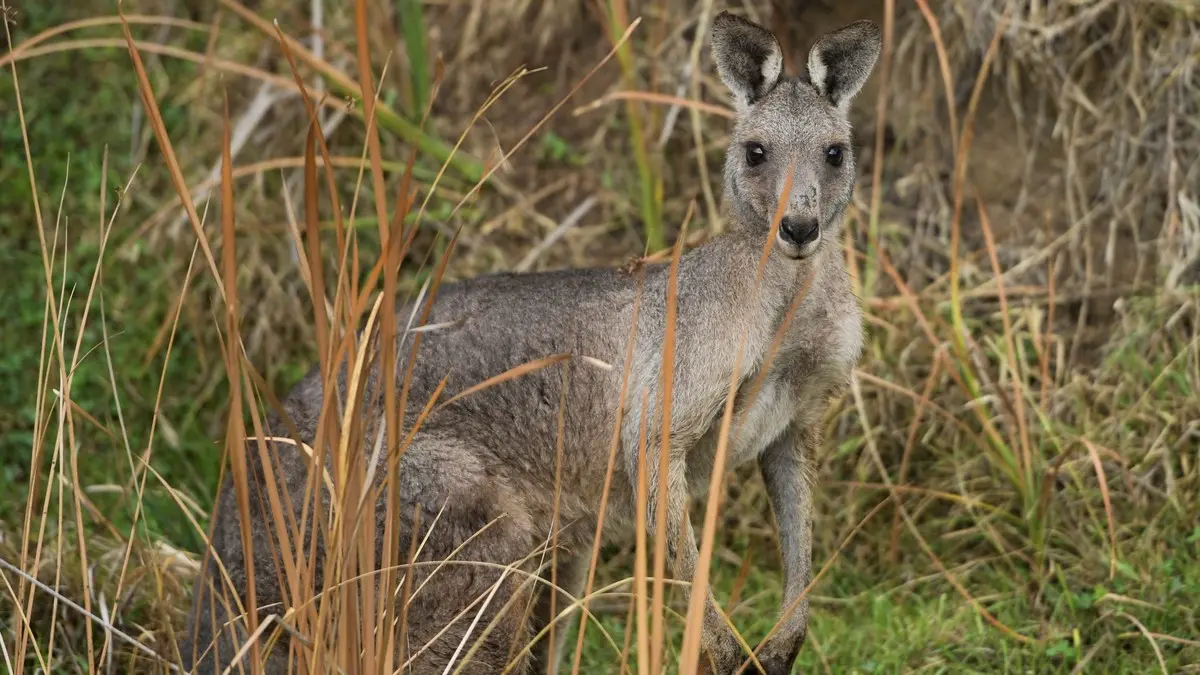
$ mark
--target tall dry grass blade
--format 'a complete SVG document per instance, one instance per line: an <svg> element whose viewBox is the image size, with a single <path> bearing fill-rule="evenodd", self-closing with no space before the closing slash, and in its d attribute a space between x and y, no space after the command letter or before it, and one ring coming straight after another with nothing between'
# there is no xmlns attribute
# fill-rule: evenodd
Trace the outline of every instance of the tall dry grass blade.
<svg viewBox="0 0 1200 675"><path fill-rule="evenodd" d="M1114 578L1118 556L1114 511L1112 506L1106 473L1104 469L1096 446L1090 441L1085 438L1080 438L1082 442L1087 449L1098 480L1099 487L1105 510L1110 540L1110 564L1109 568L1110 580Z"/></svg>
<svg viewBox="0 0 1200 675"><path fill-rule="evenodd" d="M254 396L254 383L263 379L256 373L253 379L250 374L255 368L244 359L241 369L244 381L242 385L251 401L248 407L264 484L267 501L264 509L267 513L274 528L275 541L279 542L280 548L275 550L273 558L276 570L278 588L282 589L282 597L297 596L301 593L300 563L291 552L299 549L302 539L294 514L293 506L289 493L280 490L281 481L277 480L275 468L285 466L272 446L268 447L267 438ZM242 523L244 529L248 524Z"/></svg>
<svg viewBox="0 0 1200 675"><path fill-rule="evenodd" d="M84 608L90 613L92 609L92 591L85 523L83 519L82 504L86 499L82 494L78 456L79 448L76 440L73 416L77 407L72 399L74 377L84 353L82 345L92 303L100 278L106 248L108 230L105 226L104 215L105 194L107 186L108 155L106 146L102 161L100 227L100 241L96 267L93 273L79 323L69 368L65 367L60 376L60 408L66 429L69 452L68 464L70 473L70 481L61 480L59 484L59 510L60 530L59 546L61 547L62 492L69 483L71 490L71 498L80 567ZM96 654L92 626L88 621L85 626L87 651L88 673L95 673ZM53 617L51 626L48 650L53 654L56 623ZM59 206L60 218L67 189L65 179ZM64 284L68 266L64 251ZM61 556L55 570L58 575L61 569Z"/></svg>
<svg viewBox="0 0 1200 675"><path fill-rule="evenodd" d="M778 235L778 230L787 207L788 200L794 181L797 158L793 157L789 161L788 169L786 173L783 188L777 199L777 203L768 235L766 239L756 272L756 280L761 281L772 248Z"/></svg>
<svg viewBox="0 0 1200 675"><path fill-rule="evenodd" d="M331 651L339 668L351 673L360 672L362 662L359 658L371 627L366 625L365 610L373 609L369 596L374 593L369 574L373 572L374 528L359 528L354 506L361 503L368 489L363 453L358 450L369 441L363 412L368 410L370 393L366 389L369 377L368 363L371 350L368 338L375 333L383 298L379 296L373 305L362 334L368 337L364 344L356 346L353 330L348 330L345 341L348 362L352 363L346 376L347 399L341 411L341 433L332 449L336 491L334 498L337 505L330 530L330 559L326 568L334 571L332 577L325 578L327 585L339 579L351 580L334 595L323 594L319 615L321 625L326 625L322 619L334 611L337 624L327 624L338 632ZM387 307L385 314L394 310Z"/></svg>
<svg viewBox="0 0 1200 675"><path fill-rule="evenodd" d="M547 367L571 358L571 354L566 353L547 356L518 365L490 378L465 389L438 405L438 409L446 407L465 397L499 384L515 379L524 375Z"/></svg>
<svg viewBox="0 0 1200 675"><path fill-rule="evenodd" d="M434 280L434 293L430 295L429 299L431 303L436 293L436 286L440 281L445 269L445 264L448 259L450 250L452 250L457 237L457 231L455 236L451 239L447 253L437 271ZM360 387L359 383L361 379L360 374L362 371L362 360L361 355L355 359L356 366L352 378L351 391L356 392ZM377 300L372 311L372 317L368 322L368 326L363 335L372 335L375 318L375 314L378 310L383 299L381 295ZM407 387L411 380L411 375L412 359L410 359L408 371L405 378L405 388L402 390L400 407L402 411L404 406L403 402L407 395ZM380 272L383 267L387 265L388 256L381 256L380 261L372 271L373 275ZM356 315L366 300L366 291L369 289L364 289L364 295L359 298L360 302L356 303L353 311ZM335 538L339 536L345 536L337 534L343 531L340 524L343 520L339 518L337 526L334 531ZM334 564L338 569L342 569L344 574L349 574L349 568L344 567L342 562L338 562ZM415 356L416 348L420 340L420 333L418 333L414 342L411 354ZM432 304L425 304L425 314L422 319L422 323L426 320ZM353 403L349 406L352 410L356 405L359 398L357 394L354 394ZM344 476L346 472L345 462L339 462L340 470ZM343 661L348 657L348 653L344 649L340 651ZM403 199L402 202L406 207L411 204L411 199ZM342 558L348 565L350 561L350 556L343 556ZM320 611L320 616L325 616L324 602ZM364 494L360 489L354 493L361 497ZM343 498L349 498L354 495L347 493ZM339 453L339 456L345 457L344 451ZM344 440L339 443L340 446L345 446ZM343 342L343 347L348 346L348 342ZM347 608L343 607L343 612L347 611ZM368 627L363 627L364 633ZM396 247L390 247L394 251ZM344 351L344 349L340 349L339 352ZM415 232L415 227L411 232ZM371 285L375 284L372 280ZM411 242L411 235L409 239Z"/></svg>
<svg viewBox="0 0 1200 675"><path fill-rule="evenodd" d="M358 84L362 94L362 100L367 121L366 142L371 162L374 202L379 225L380 246L386 249L389 233L386 228L387 214L386 192L382 170L380 166L381 150L378 132L375 122L376 116L376 91L370 58L370 47L367 33L368 11L366 0L355 0L354 7L355 41L359 80Z"/></svg>
<svg viewBox="0 0 1200 675"><path fill-rule="evenodd" d="M620 90L604 94L591 102L575 108L572 113L575 117L595 110L608 104L618 101L634 101L673 106L678 106L728 119L736 119L736 112L726 107L694 99L689 99L672 95L640 90Z"/></svg>
<svg viewBox="0 0 1200 675"><path fill-rule="evenodd" d="M284 596L291 595L293 608L303 608L306 603L306 590L313 587L311 575L314 557L301 555L290 556L291 551L300 551L305 530L308 502L303 503L302 518L298 523L295 516L296 510L290 492L279 492L273 467L285 465L272 446L265 446L266 442L290 444L300 449L308 460L313 481L319 474L328 490L333 491L332 478L322 465L316 462L317 453L311 446L303 442L294 422L261 374L248 361L243 360L244 375L248 380L245 390L251 394L258 392L265 398L268 406L277 413L289 436L267 436L256 407L250 406L251 418L255 434L254 439L264 470L264 481L269 487L267 504L263 508L269 508L277 539L281 542L291 542L283 556L284 579L279 584ZM307 614L302 610L293 610L290 620L294 626L281 619L278 627L294 635L306 635L310 633ZM281 512L286 526L278 519Z"/></svg>
<svg viewBox="0 0 1200 675"><path fill-rule="evenodd" d="M972 340L963 316L959 273L961 230L961 215L965 194L968 160L974 136L976 115L983 90L1002 35L1007 23L1011 6L1007 6L996 27L975 80L961 134L955 144L951 223L950 262L950 300L953 331L952 343L966 385L973 399L981 398L982 392L968 353L968 343ZM988 436L993 439L994 454L1002 463L1002 469L1012 476L1013 485L1018 491L1027 510L1036 503L1036 488L1033 482L1031 465L1022 457L1014 454L1012 446L1020 443L1019 439L1014 438L1015 443L1005 444L996 433ZM940 61L944 60L945 51L937 21L932 16L924 0L917 0L923 14L929 23ZM1036 549L1042 547L1042 521L1036 514L1031 534ZM949 97L953 90L953 81L943 68L943 81ZM997 392L1003 402L1011 406L1003 392ZM947 105L953 112L954 100L948 97ZM979 415L983 413L982 407L976 406Z"/></svg>
<svg viewBox="0 0 1200 675"><path fill-rule="evenodd" d="M934 45L943 84L949 122L949 127L954 157L959 156L960 148L959 128L955 106L955 85L939 22L930 9L926 0L915 0L918 7L929 28Z"/></svg>
<svg viewBox="0 0 1200 675"><path fill-rule="evenodd" d="M326 313L326 294L324 276L324 262L322 257L319 227L320 216L315 153L316 139L322 136L319 126L319 121L315 115L311 119L305 144L303 179L308 266L312 283L311 288L311 299L313 306L314 331L317 345L318 357L324 373L328 373L329 343L330 339Z"/></svg>
<svg viewBox="0 0 1200 675"><path fill-rule="evenodd" d="M550 530L551 534L550 555L550 587L546 590L549 594L549 609L547 615L550 619L548 628L546 660L547 671L546 675L555 675L556 653L556 609L558 594L557 568L558 564L558 533L560 513L563 454L566 430L565 421L569 380L569 370L564 366L561 371L561 391L556 426L554 495Z"/></svg>
<svg viewBox="0 0 1200 675"><path fill-rule="evenodd" d="M369 116L364 118L368 126L367 132L360 152L361 164L357 175L350 206L349 219L351 223L355 221L360 197L367 168L371 167L372 160L370 131L374 130L374 125L378 120L377 116ZM356 235L350 239L352 266L355 270L360 270L358 239ZM386 219L379 217L378 207L375 220L377 228L381 237L386 229ZM344 280L349 281L352 297L357 291L357 279L354 275L347 278L343 276L339 283ZM372 101L377 112L380 104L378 91ZM388 63L385 61L381 76L386 79ZM386 252L386 242L381 239L381 244ZM377 208L380 200L374 199L374 204ZM372 182L377 174L372 170Z"/></svg>
<svg viewBox="0 0 1200 675"><path fill-rule="evenodd" d="M641 416L639 424L635 516L634 596L636 607L636 639L638 662L638 675L650 675L649 620L647 602L647 562L646 558L648 483L646 474L647 464L647 430L649 403L649 393L647 389L642 389Z"/></svg>
<svg viewBox="0 0 1200 675"><path fill-rule="evenodd" d="M915 0L930 29L941 72L950 124L950 129L955 167L953 178L953 207L950 226L950 255L949 268L951 320L952 325L951 338L958 364L962 382L967 386L967 393L974 400L980 399L982 393L969 357L966 344L968 331L962 313L960 269L961 213L967 154L961 147L955 105L953 78L950 71L939 23L930 10L925 0ZM1001 453L1008 472L1014 475L1019 486L1020 480L1010 449L1006 447ZM981 70L981 78L985 71Z"/></svg>
<svg viewBox="0 0 1200 675"><path fill-rule="evenodd" d="M44 532L51 488L47 482L44 504L41 511L36 542L32 544L32 566L29 560L35 507L41 475L40 469L45 453L45 435L50 423L45 401L50 387L50 361L56 352L62 365L62 333L58 306L53 290L52 257L56 247L47 247L43 218L40 207L39 192L32 159L31 147L18 74L14 61L9 61L12 78L17 119L21 134L23 151L42 260L46 295L39 359L37 403L35 410L35 432L31 456L28 488L22 525L20 569L39 569L43 550ZM16 614L17 633L12 661L17 664L18 674L24 673L26 650L31 643L40 666L44 671L48 668L46 659L32 632L33 628L28 619L32 612L36 586L31 586L23 577L13 598ZM11 28L6 11L0 14L8 47L12 50ZM47 332L52 338L51 353L47 353Z"/></svg>
<svg viewBox="0 0 1200 675"><path fill-rule="evenodd" d="M389 617L394 609L389 592L396 584L395 558L400 552L400 505L399 460L408 445L408 440L399 440L406 411L398 408L397 393L394 385L397 369L395 312L386 312L379 332L382 352L382 374L379 381L384 390L384 424L380 432L386 440L386 455L387 477L385 487L385 519L383 557L379 562L384 571L380 579L381 605L375 628L380 675L390 674L394 668L395 651L392 647L393 634L390 628ZM415 194L410 196L410 184L417 154L414 148L410 155L399 189L395 212L391 221L388 245L385 253L386 271L384 278L383 300L386 307L396 307L396 277L408 243L402 236L404 220L415 198ZM443 379L412 428L414 433L440 394L447 379ZM412 230L417 230L418 224L414 222Z"/></svg>
<svg viewBox="0 0 1200 675"><path fill-rule="evenodd" d="M381 163L381 149L376 119L377 98L370 57L370 46L367 32L368 10L366 0L356 0L354 5L356 54L358 63L359 81L367 124L367 136L366 143L371 163L372 187L381 247L386 259L392 254L385 183ZM395 396L387 375L393 372L394 338L394 275L391 266L395 261L390 260L384 276L386 310L381 318L384 376L379 379L386 393L385 400L392 405L385 409L385 417L377 433L386 438L395 421ZM361 614L362 658L364 664L377 663L376 642L367 638L373 633L383 633L377 630L376 597L372 580L364 579L360 585L362 608ZM375 528L368 527L360 529L359 541L363 567L368 570L375 567ZM371 489L370 485L364 485L364 491Z"/></svg>
<svg viewBox="0 0 1200 675"><path fill-rule="evenodd" d="M892 55L894 46L895 0L884 0L884 10L882 48L879 65L879 84L876 103L875 136L872 173L872 188L868 226L868 246L861 290L862 297L873 297L875 292L875 283L877 276L877 256L874 243L879 237L879 220L884 188L883 184L884 150L887 125L888 102L890 93Z"/></svg>
<svg viewBox="0 0 1200 675"><path fill-rule="evenodd" d="M1035 484L1034 475L1034 460L1028 425L1025 415L1025 404L1026 394L1024 390L1023 377L1018 361L1017 349L1002 273L991 223L982 200L977 199L978 215L986 249L996 282L1003 330L1003 335L1013 390L1013 399L1011 405L1014 414L1018 436L1018 440L1022 453L1025 478L1031 490Z"/></svg>
<svg viewBox="0 0 1200 675"><path fill-rule="evenodd" d="M83 341L93 298L100 282L108 240L112 226L112 220L105 221L108 169L108 149L106 144L102 157L99 202L99 218L100 240L96 262L80 321L70 369L71 376L65 391L67 397L73 389L72 384L80 362L80 356L83 352ZM75 442L73 425L69 425L68 430L72 437L71 442L72 451L71 462L73 497L76 525L77 545L79 550L85 609L91 611L93 591L90 587L92 576L89 572L88 553L81 504L87 498L82 495L78 458L78 447ZM86 627L89 673L95 671L96 655L90 621ZM120 207L120 198L114 210L113 219ZM106 633L106 650L110 634ZM82 410L73 405L71 411ZM125 445L128 452L128 439L126 435Z"/></svg>
<svg viewBox="0 0 1200 675"><path fill-rule="evenodd" d="M219 501L211 514L208 533L204 538L205 563L210 559L216 566L225 595L221 598L225 612L230 612L230 620L235 621L250 614L249 609L255 606L243 602L224 563L210 548L214 530L218 521ZM223 445L223 451L218 464L219 468L217 484L221 486L225 482L227 462L232 473L237 466L246 467L246 462L237 463L229 440L231 435L228 431L230 423L241 420L230 417L226 422L226 441ZM187 513L181 502L159 472L147 462L143 462L143 467L146 472L152 473L159 484L167 489L178 506ZM224 365L234 347L219 330L215 335ZM216 585L209 587L214 601L209 610L209 620L214 626L222 624L216 614ZM203 530L188 512L190 523L198 533ZM216 644L210 644L208 648L200 653L202 657L205 652L215 650ZM240 393L241 388L231 384L230 391ZM239 663L237 672L244 673L246 668ZM232 623L225 626L228 631L234 631ZM241 363L239 359L235 367ZM193 248L193 254L198 245ZM246 456L243 450L242 457ZM236 486L236 473L234 481ZM226 373L228 379L228 367Z"/></svg>
<svg viewBox="0 0 1200 675"><path fill-rule="evenodd" d="M691 201L673 249L667 281L664 333L662 350L661 401L661 437L658 460L654 564L654 581L651 638L651 669L653 673L661 672L664 637L663 630L664 579L666 574L666 549L668 510L675 507L670 503L668 488L671 459L671 415L674 378L675 352L675 340L678 298L678 271L688 224L695 206L695 201ZM687 509L685 504L679 504L679 508Z"/></svg>
<svg viewBox="0 0 1200 675"><path fill-rule="evenodd" d="M699 110L695 108L688 109L692 130L692 137L696 159L696 165L711 229L717 233L723 232L725 227L713 190L708 160L704 151L705 146L703 125ZM689 51L688 62L689 75L688 85L692 100L700 99L700 84L702 72L700 58L704 40L694 39ZM709 31L713 14L713 0L702 0L696 25L696 35L706 35Z"/></svg>
<svg viewBox="0 0 1200 675"><path fill-rule="evenodd" d="M327 190L335 223L335 230L339 257L344 257L347 251L345 236L345 226L337 188L332 168L335 160L331 157L324 135L321 131L320 120L315 106L303 82L291 50L291 42L276 23L275 28L275 36L291 70L296 89L300 94L305 106L310 125L315 128L314 135L316 140L320 145ZM314 298L314 310L323 314L325 306L324 291ZM328 352L322 349L320 356L323 375L328 376L327 366ZM361 160L348 158L356 166L361 167ZM308 180L306 175L306 199L309 193L307 192ZM314 193L311 199L316 200L316 194ZM315 211L316 201L312 203ZM310 267L314 264L310 258ZM306 150L305 161L308 162ZM339 274L339 289L341 279Z"/></svg>
<svg viewBox="0 0 1200 675"><path fill-rule="evenodd" d="M61 583L64 562L63 543L66 537L64 529L64 494L70 482L66 475L70 461L68 455L74 448L70 436L72 432L72 419L70 415L68 379L64 344L66 340L65 329L55 331L55 350L57 369L57 414L54 447L54 458L49 475L55 477L57 490L47 489L47 504L52 493L56 495L54 549L54 584L57 588ZM69 182L70 161L61 191L55 223L55 245L62 231L64 246L62 264L64 272L61 276L59 291L60 325L65 325L70 314L70 306L74 296L74 288L67 294L67 276L65 272L69 267L70 240L66 225L63 221L63 204ZM51 603L51 620L45 647L47 655L55 653L58 634L58 603L55 597ZM44 507L42 518L44 523L47 514Z"/></svg>
<svg viewBox="0 0 1200 675"><path fill-rule="evenodd" d="M190 523L197 532L201 533L205 550L201 564L202 568L209 556L213 555L209 549L216 518L213 518L207 533L195 522L191 520L190 515L175 493L149 463L167 377L167 369L170 362L182 309L194 268L199 241L193 247L171 323L154 403L146 449L141 458L141 469L135 464L131 450L127 449L132 478L131 482L136 489L135 511L121 565L114 594L116 598L111 613L115 616L124 596L122 592L129 563L131 559L134 535L144 507L145 483L150 474L154 475L161 485L166 488L182 511L189 516ZM113 368L106 321L102 311L101 324L110 382L119 417L121 413L115 373ZM218 565L220 573L228 584L229 580L227 571L218 558L213 561ZM193 663L199 654L197 650L199 645L193 644ZM223 483L224 473L223 462L217 484Z"/></svg>
<svg viewBox="0 0 1200 675"><path fill-rule="evenodd" d="M114 605L110 611L115 616L122 603L124 583L131 559L134 536L144 510L145 483L149 475L149 466L152 455L166 379L167 368L173 348L184 299L195 269L195 257L200 245L195 242L183 280L183 285L173 311L168 333L164 336L166 351L152 410L150 425L145 448L140 459L141 468L135 462L126 427L114 368L106 319L104 313L103 297L101 300L101 327L108 377L130 471L130 480L123 492L133 491L135 495L135 509L117 577ZM112 228L122 202L119 197L109 221L108 230ZM121 190L120 195L128 194L136 171Z"/></svg>
<svg viewBox="0 0 1200 675"><path fill-rule="evenodd" d="M917 406L913 413L901 459L896 481L897 486L904 486L911 457L919 429L924 417L926 402L930 400L934 386L940 376L943 361L942 352L938 351L935 355L930 372L926 379L921 395L917 400ZM899 560L899 545L900 513L897 508L894 513L890 538L889 559L895 565Z"/></svg>
<svg viewBox="0 0 1200 675"><path fill-rule="evenodd" d="M186 212L188 219L205 255L206 260L223 301L227 301L216 262L204 232L202 223L197 213L172 144L166 129L154 92L147 75L138 48L135 44L122 8L123 0L118 0L118 12L120 16L126 45L135 69L142 101L172 180L173 186Z"/></svg>
<svg viewBox="0 0 1200 675"><path fill-rule="evenodd" d="M74 31L120 24L122 20L119 15L90 17L66 22L48 28L26 39L10 49L8 53L0 56L0 67L6 67L11 63L22 59L26 52L55 37ZM210 26L206 24L170 16L136 15L126 15L124 20L131 24L155 26L162 28L179 28L200 32L209 32Z"/></svg>
<svg viewBox="0 0 1200 675"><path fill-rule="evenodd" d="M596 529L593 539L587 579L585 583L580 625L578 629L572 671L572 675L579 675L587 623L588 601L592 591L601 550L602 534L617 457L620 449L622 423L629 383L629 377L632 365L644 279L644 267L639 267L638 270L625 357L622 375L622 383L618 398L612 436L610 441L609 454L599 508Z"/></svg>
<svg viewBox="0 0 1200 675"><path fill-rule="evenodd" d="M291 49L293 44L276 23L274 34L291 69L296 89L300 92L309 120L309 142L305 154L305 194L309 265L314 280L312 296L314 316L318 330L318 361L324 382L331 382L336 365L340 360L334 356L334 342L339 343L339 349L346 346L344 339L351 335L359 313L348 307L345 328L338 329L339 307L344 304L346 268L345 259L349 251L338 192L332 169L333 163L315 107L301 78ZM335 291L334 308L328 319L333 322L321 340L320 331L326 320L326 297L319 233L314 221L318 218L319 203L312 140L319 142L325 171L327 191L335 221L336 244L340 263ZM323 534L328 542L331 523L315 509L320 500L320 485L314 470L306 486L301 508L300 532L311 532L309 551L302 564L300 588L311 588L314 584L316 545ZM327 416L335 387L326 387L314 442L313 467L324 467L327 448L335 448L340 446L340 432L337 415ZM315 614L304 596L297 595L293 599L294 606L304 608L296 620L300 630L313 633L312 626L321 626L328 605L322 600ZM323 642L319 642L312 656L314 667L319 667L324 656ZM350 275L353 279L359 278L356 264ZM310 530L309 521L310 505L314 511ZM381 256L380 266L386 261Z"/></svg>
<svg viewBox="0 0 1200 675"><path fill-rule="evenodd" d="M398 659L401 663L405 663L409 657L408 630L408 609L413 593L412 585L414 574L414 565L418 549L417 546L419 539L415 534L420 531L421 511L420 503L413 506L413 523L411 529L414 535L410 537L410 544L399 602L399 627L396 638L398 642Z"/></svg>
<svg viewBox="0 0 1200 675"><path fill-rule="evenodd" d="M224 283L226 306L226 346L225 365L230 394L230 402L226 435L226 445L230 458L240 522L246 574L247 633L254 634L258 628L257 603L253 539L251 535L251 508L249 500L249 459L246 452L242 403L241 348L238 311L235 209L232 177L231 132L227 97L224 101L221 174L222 178L221 192L222 258L223 274L218 278ZM251 673L258 674L262 668L259 646L255 640L250 649Z"/></svg>
<svg viewBox="0 0 1200 675"><path fill-rule="evenodd" d="M733 409L745 343L744 337L736 355L718 435L717 447L714 456L698 561L693 579L686 619L679 673L696 673L700 663L701 632L708 593L710 568L716 532L716 518L722 494L721 490L727 456L729 434L733 416Z"/></svg>

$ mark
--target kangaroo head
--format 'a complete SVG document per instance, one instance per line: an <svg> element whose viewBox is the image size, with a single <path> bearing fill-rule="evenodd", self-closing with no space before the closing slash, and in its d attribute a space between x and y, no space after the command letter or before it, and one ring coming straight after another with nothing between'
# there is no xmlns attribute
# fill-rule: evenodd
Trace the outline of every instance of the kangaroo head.
<svg viewBox="0 0 1200 675"><path fill-rule="evenodd" d="M785 255L796 260L816 253L822 241L835 239L856 178L848 116L851 101L870 75L881 49L881 30L871 21L858 21L822 37L811 48L807 62L807 76L792 78L784 77L782 52L776 37L762 26L724 11L714 18L711 36L713 55L720 78L732 93L738 115L725 163L725 198L735 227L768 233L779 203L784 202L777 243ZM784 195L789 168L793 171L790 191Z"/></svg>

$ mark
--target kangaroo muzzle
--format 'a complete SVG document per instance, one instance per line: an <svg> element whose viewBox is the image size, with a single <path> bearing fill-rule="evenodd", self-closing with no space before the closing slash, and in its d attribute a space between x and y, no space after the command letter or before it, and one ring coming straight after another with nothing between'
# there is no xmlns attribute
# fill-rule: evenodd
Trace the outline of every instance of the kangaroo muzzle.
<svg viewBox="0 0 1200 675"><path fill-rule="evenodd" d="M795 258L802 258L812 254L819 243L821 232L820 221L815 218L784 217L780 223L779 236L785 245L785 251Z"/></svg>

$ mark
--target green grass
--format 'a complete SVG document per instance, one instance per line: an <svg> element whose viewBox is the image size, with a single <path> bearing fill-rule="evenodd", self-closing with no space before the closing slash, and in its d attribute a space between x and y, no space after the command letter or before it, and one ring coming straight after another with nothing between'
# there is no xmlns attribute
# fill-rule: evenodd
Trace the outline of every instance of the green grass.
<svg viewBox="0 0 1200 675"><path fill-rule="evenodd" d="M426 30L421 2L417 0L396 0L396 11L400 30L404 37L404 45L410 71L408 80L409 100L409 116L414 119L419 119L423 116L430 101L431 87L431 75L428 63L428 48L426 42Z"/></svg>
<svg viewBox="0 0 1200 675"><path fill-rule="evenodd" d="M1131 674L1157 671L1154 648L1128 617L1134 617L1152 632L1193 637L1199 620L1193 603L1200 594L1200 532L1198 528L1182 546L1168 552L1156 551L1133 555L1125 569L1143 572L1091 583L1051 581L1036 606L1024 598L1023 579L1008 578L989 570L962 576L976 593L1005 597L988 605L1001 621L1029 635L1045 630L1048 641L1040 646L1023 646L1001 635L972 610L945 580L922 569L903 569L910 582L897 581L897 571L870 559L840 563L814 591L810 642L800 656L797 673L874 673L921 672L940 673L1070 673L1090 652L1088 672ZM770 630L781 595L778 572L773 565L755 565L745 580L740 604L731 616L751 645ZM590 629L581 672L607 672L614 662L611 647ZM1169 673L1200 659L1200 646L1159 641ZM737 577L737 568L724 562L713 565L718 599L727 599ZM604 614L602 622L619 646L623 642L625 615L619 612ZM668 621L673 641L682 637L682 618ZM771 549L759 546L755 560L770 560ZM632 646L629 667L637 671ZM1192 608L1180 613L1183 604Z"/></svg>
<svg viewBox="0 0 1200 675"><path fill-rule="evenodd" d="M69 314L76 321L96 264L99 242L101 171L106 145L109 159L107 204L111 211L117 192L134 170L130 147L131 114L138 97L127 60L105 51L76 51L49 55L19 64L18 70L39 196L49 241L61 214L55 288L62 284L75 296ZM7 72L0 82L0 96L6 111L0 124L0 201L6 205L0 220L0 262L8 291L0 295L0 313L7 317L0 335L0 421L0 475L11 488L0 501L0 518L15 523L23 511L33 433L35 393L45 298L45 279L12 81ZM173 279L162 278L167 265L154 266L145 257L133 264L117 259L110 248L103 272L103 306L110 336L109 345L131 441L145 447L162 361L160 357L144 363L158 328L171 311ZM157 466L171 483L198 495L210 494L218 467L204 426L209 420L202 406L219 391L208 387L186 326L168 375L172 383L161 414L171 427L169 438L156 441L169 447ZM105 422L114 424L116 411L103 350L94 350L82 361L72 389L76 403ZM87 425L80 425L83 481L92 485L114 479L114 460L127 467L123 448ZM63 9L64 5L32 3L22 9L17 39L91 12ZM155 534L169 534L181 542L197 543L178 523L167 504L152 496L147 525ZM101 344L101 324L94 313L85 331L84 351ZM193 66L166 61L161 75L183 79L195 76ZM168 127L180 132L183 110L164 105ZM125 225L149 214L135 202L117 221ZM114 249L127 241L130 228L118 226L110 244ZM80 82L99 83L86 97L78 96ZM66 278L61 277L62 256L67 256ZM161 161L151 150L147 162Z"/></svg>

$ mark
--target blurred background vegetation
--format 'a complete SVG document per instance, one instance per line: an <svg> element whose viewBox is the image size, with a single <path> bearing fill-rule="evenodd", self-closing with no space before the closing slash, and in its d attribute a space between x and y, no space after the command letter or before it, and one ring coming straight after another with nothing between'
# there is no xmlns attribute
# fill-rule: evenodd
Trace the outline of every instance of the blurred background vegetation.
<svg viewBox="0 0 1200 675"><path fill-rule="evenodd" d="M730 107L703 40L714 12L731 8L775 29L795 73L815 36L855 19L872 18L887 27L886 54L853 110L860 180L847 225L850 268L868 316L868 348L851 393L833 406L822 451L814 562L825 574L813 591L814 617L800 672L1200 672L1200 293L1200 6L1191 0L882 0L725 2L668 0L371 0L368 36L381 107L378 125L389 200L415 142L423 148L414 173L424 200L449 147L465 132L461 153L433 190L401 281L402 290L419 285L455 228L462 227L446 276L454 280L490 271L620 263L671 244L692 202L689 245L721 231L720 176ZM180 203L142 99L114 2L5 0L10 38L0 55L0 557L15 562L23 545L45 540L34 574L68 598L106 608L111 624L167 655L180 626L220 466L228 390L221 355L223 305ZM368 270L379 253L371 171L360 172L366 126L356 104L354 2L263 0L126 0L123 6L190 192L206 219L205 240L217 252L223 95L233 118L241 332L248 357L280 395L315 362L310 305L289 223L299 205L306 116L270 22L311 50L300 70L308 86L332 97L321 113L343 207ZM713 582L748 639L769 630L781 590L766 497L752 469L730 475ZM38 648L27 653L25 667L87 673L84 617L40 593L30 615ZM460 210L453 207L590 71L637 16L642 19L628 45L571 96ZM583 672L617 672L607 645L590 632ZM21 623L7 571L0 626L10 646ZM67 397L52 367L55 329L74 369ZM613 548L600 572L609 581L629 575L631 550ZM625 601L596 605L617 640L625 633ZM114 672L154 668L118 644ZM66 399L74 415L69 435L55 422ZM63 489L81 496L80 517L61 499ZM503 82L506 90L474 124L477 111Z"/></svg>

